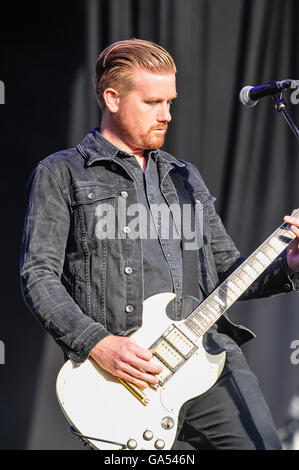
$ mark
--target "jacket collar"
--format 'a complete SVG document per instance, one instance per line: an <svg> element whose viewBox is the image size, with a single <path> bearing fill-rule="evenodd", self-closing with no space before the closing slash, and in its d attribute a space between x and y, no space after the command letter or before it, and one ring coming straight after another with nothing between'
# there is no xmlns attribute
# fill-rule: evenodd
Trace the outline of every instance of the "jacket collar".
<svg viewBox="0 0 299 470"><path fill-rule="evenodd" d="M123 152L102 136L99 132L99 128L95 128L85 136L81 143L77 145L77 148L80 153L85 159L88 166L91 166L94 162L104 160L110 160L114 159L117 155L126 154ZM159 149L160 150L154 151L157 155L157 159L163 163L169 163L183 168L186 164L166 152Z"/></svg>

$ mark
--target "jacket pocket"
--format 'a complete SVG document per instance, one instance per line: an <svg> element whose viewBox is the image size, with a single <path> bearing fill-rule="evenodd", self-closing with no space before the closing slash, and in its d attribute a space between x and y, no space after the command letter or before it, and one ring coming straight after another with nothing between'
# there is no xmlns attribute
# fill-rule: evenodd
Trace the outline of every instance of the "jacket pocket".
<svg viewBox="0 0 299 470"><path fill-rule="evenodd" d="M192 195L195 205L195 228L196 232L201 239L199 241L201 246L206 245L210 242L211 238L211 233L209 221L209 207L217 199L208 192L203 188L202 188L193 191Z"/></svg>
<svg viewBox="0 0 299 470"><path fill-rule="evenodd" d="M115 239L116 227L116 218L117 192L116 188L104 186L99 184L93 184L83 183L79 185L77 184L71 189L71 202L74 216L75 236L80 239L101 239L110 237Z"/></svg>

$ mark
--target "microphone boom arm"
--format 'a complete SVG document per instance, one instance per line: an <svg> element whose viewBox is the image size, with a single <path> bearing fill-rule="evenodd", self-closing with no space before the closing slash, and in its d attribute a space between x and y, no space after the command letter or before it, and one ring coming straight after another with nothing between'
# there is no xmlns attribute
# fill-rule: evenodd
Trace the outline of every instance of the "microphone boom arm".
<svg viewBox="0 0 299 470"><path fill-rule="evenodd" d="M274 104L275 109L282 114L288 124L298 140L299 140L299 131L296 125L290 116L287 111L287 107L286 103L282 98L282 93L278 93L278 94L273 96Z"/></svg>

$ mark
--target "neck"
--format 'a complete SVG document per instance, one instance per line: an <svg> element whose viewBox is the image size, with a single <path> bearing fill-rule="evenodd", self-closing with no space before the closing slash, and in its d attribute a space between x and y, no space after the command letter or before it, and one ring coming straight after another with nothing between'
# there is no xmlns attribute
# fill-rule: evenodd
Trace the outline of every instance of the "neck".
<svg viewBox="0 0 299 470"><path fill-rule="evenodd" d="M112 126L107 125L103 119L100 130L100 134L106 139L118 148L123 151L127 153L135 156L137 160L143 171L145 170L146 166L146 158L144 155L144 149L139 148L135 148L126 143L124 139L119 134L119 129L117 130Z"/></svg>

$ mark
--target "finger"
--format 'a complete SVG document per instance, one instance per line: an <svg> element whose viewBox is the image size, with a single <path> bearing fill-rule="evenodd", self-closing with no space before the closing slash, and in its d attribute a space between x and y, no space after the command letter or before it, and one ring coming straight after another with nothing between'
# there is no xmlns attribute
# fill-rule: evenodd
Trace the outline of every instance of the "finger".
<svg viewBox="0 0 299 470"><path fill-rule="evenodd" d="M137 379L129 374L127 374L123 372L116 374L119 378L127 381L135 385L140 388L144 389L148 388L149 384L145 382Z"/></svg>
<svg viewBox="0 0 299 470"><path fill-rule="evenodd" d="M133 364L135 367L143 369L151 373L155 374L160 373L163 369L162 365L155 364L149 361L152 359L152 358L154 354L154 350L145 349L140 347L136 345L135 353L136 357L135 361L133 357L134 362ZM142 362L139 361L141 360Z"/></svg>
<svg viewBox="0 0 299 470"><path fill-rule="evenodd" d="M153 351L148 349L143 348L136 344L134 350L135 353L137 357L146 361L148 361L152 358L153 354Z"/></svg>
<svg viewBox="0 0 299 470"><path fill-rule="evenodd" d="M124 376L129 378L127 379L131 381L135 384L144 388L148 386L149 383L156 384L157 384L159 380L154 376L150 374L148 374L143 371L139 369L134 367L127 363L123 363L121 367L117 372L118 376L124 377Z"/></svg>
<svg viewBox="0 0 299 470"><path fill-rule="evenodd" d="M129 365L133 367L135 369L144 372L142 373L152 374L149 376L153 378L154 379L150 381L156 383L155 377L155 374L159 374L163 369L163 367L153 363L149 361L145 361L136 357L130 357L129 359L127 356L124 362Z"/></svg>
<svg viewBox="0 0 299 470"><path fill-rule="evenodd" d="M295 234L298 239L299 237L299 224L295 225L290 225L290 227L291 231Z"/></svg>
<svg viewBox="0 0 299 470"><path fill-rule="evenodd" d="M294 226L299 227L299 219L291 216L285 216L283 220L289 224L296 225Z"/></svg>

